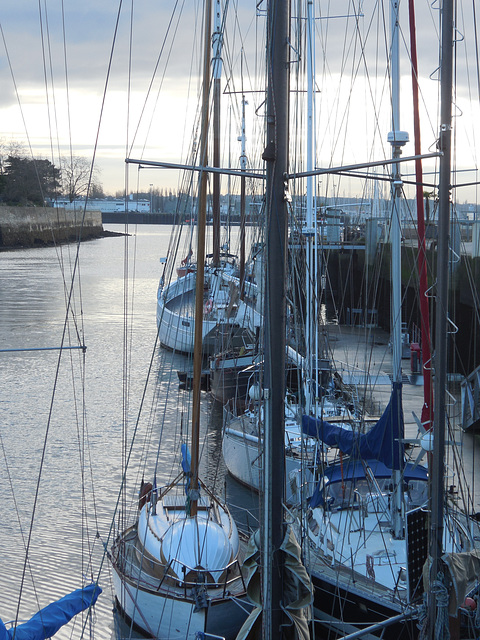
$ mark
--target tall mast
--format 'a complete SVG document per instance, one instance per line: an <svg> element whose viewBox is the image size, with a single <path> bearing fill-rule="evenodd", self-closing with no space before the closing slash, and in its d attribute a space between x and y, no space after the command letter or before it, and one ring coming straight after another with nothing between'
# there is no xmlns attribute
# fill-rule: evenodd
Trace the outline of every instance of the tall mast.
<svg viewBox="0 0 480 640"><path fill-rule="evenodd" d="M284 405L285 399L286 299L287 228L286 177L288 166L288 128L289 70L288 66L289 0L267 0L267 128L266 147L262 158L266 161L266 254L267 258L265 294L265 379L264 494L263 547L263 599L264 603L263 638L273 640L278 638L282 628L283 616L281 608L283 581L283 573L279 550L283 540L284 530L283 508L285 477L284 459L285 455L284 435L285 423Z"/></svg>
<svg viewBox="0 0 480 640"><path fill-rule="evenodd" d="M203 311L204 274L207 196L207 172L201 172L199 186L199 202L197 240L197 263L195 301L195 317L193 367L192 435L191 474L190 496L190 515L194 517L197 513L197 496L199 456L200 413L200 383L202 364ZM204 7L204 55L203 78L201 134L200 145L200 166L207 166L209 111L210 57L211 7L211 0L205 0Z"/></svg>
<svg viewBox="0 0 480 640"><path fill-rule="evenodd" d="M317 334L314 330L315 316L312 312L313 308L313 284L316 280L314 267L316 262L316 225L314 179L314 175L309 175L307 179L306 200L306 224L304 232L306 236L306 322L305 337L306 345L306 354L314 354L313 361L311 357L306 359L309 370L303 373L309 378L313 379L313 368L317 368L318 349ZM313 0L307 0L306 41L307 73L307 161L306 170L311 173L314 169L314 126L315 102L314 98L315 60L314 19L314 7ZM306 402L306 413L310 411L313 400L311 396L310 385L305 384Z"/></svg>
<svg viewBox="0 0 480 640"><path fill-rule="evenodd" d="M246 260L245 251L245 228L246 220L245 216L246 202L246 178L243 174L240 179L240 263L239 267L240 295L240 299L243 300L245 296L245 264ZM245 117L245 107L247 103L243 91L243 72L242 75L242 115L241 136L238 138L241 143L240 168L242 173L245 174L247 165L246 148Z"/></svg>
<svg viewBox="0 0 480 640"><path fill-rule="evenodd" d="M447 353L447 330L448 316L447 312L448 294L450 200L451 180L451 141L453 58L453 0L443 0L441 12L441 61L440 70L441 92L439 148L443 154L440 159L439 188L436 305L435 351L434 362L435 379L434 400L434 443L432 460L431 499L432 510L431 519L430 555L432 560L430 575L430 581L436 580L440 567L440 559L442 555L444 519L444 464L446 409ZM437 609L436 595L430 589L429 594L429 637L434 638Z"/></svg>
<svg viewBox="0 0 480 640"><path fill-rule="evenodd" d="M399 393L402 378L401 363L401 222L401 207L402 182L400 172L400 163L392 163L392 196L391 243L392 265L391 269L392 289L391 315L392 321L393 377L394 393ZM392 130L389 134L388 139L392 147L392 156L395 160L401 156L403 146L408 140L408 133L400 131L400 80L399 57L399 0L391 0L391 50L390 54L391 76L392 122ZM402 495L403 496L401 472L397 470L393 472L394 480L395 496L392 506L393 534L396 539L403 537Z"/></svg>
<svg viewBox="0 0 480 640"><path fill-rule="evenodd" d="M421 415L421 422L428 431L432 426L433 402L431 367L431 340L428 297L427 296L428 283L427 278L427 268L423 190L423 179L422 160L418 157L415 162L417 213L418 243L418 264L420 299L421 333L421 346L424 389L424 403ZM414 134L415 156L420 156L421 150L418 73L415 15L414 0L409 0L409 14L411 53L414 124Z"/></svg>
<svg viewBox="0 0 480 640"><path fill-rule="evenodd" d="M223 41L221 21L221 17L220 0L215 0L215 30L212 38L213 56L213 164L214 167L220 167L220 124L221 80L222 64L221 54ZM220 173L216 171L213 175L213 190L212 205L213 227L213 264L218 265L220 261Z"/></svg>

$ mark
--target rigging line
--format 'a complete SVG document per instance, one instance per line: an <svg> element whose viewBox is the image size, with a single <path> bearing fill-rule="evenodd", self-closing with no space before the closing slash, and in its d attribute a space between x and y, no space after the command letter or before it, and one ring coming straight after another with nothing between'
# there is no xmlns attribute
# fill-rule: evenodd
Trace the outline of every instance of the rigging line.
<svg viewBox="0 0 480 640"><path fill-rule="evenodd" d="M64 0L61 0L62 31L63 41L64 66L65 80L67 120L70 158L73 162L72 130L71 122L70 99L70 94L69 81L67 57L66 31L65 22L65 13Z"/></svg>
<svg viewBox="0 0 480 640"><path fill-rule="evenodd" d="M154 68L146 94L135 132L130 145L130 152L135 142L147 105L149 97L152 91L153 85L164 50L166 46L168 36L172 26L179 0L176 0L166 31ZM185 0L183 0L173 35L164 70L156 98L155 105L158 103L159 94L165 78L167 64L170 58L181 15L183 11ZM129 88L130 88L132 52L132 30L131 32L129 70ZM150 131L153 119L153 113L147 130L147 135ZM144 141L143 151L145 150L146 140ZM132 3L132 19L133 17L133 1ZM133 27L133 19L132 24Z"/></svg>
<svg viewBox="0 0 480 640"><path fill-rule="evenodd" d="M38 476L34 496L32 511L25 555L25 560L22 571L17 608L15 618L15 626L18 622L21 601L25 580L26 569L33 532L33 528L38 502L40 482L45 461L46 447L50 429L53 411L53 406L63 352L63 350L60 350L57 363L52 394L43 445ZM61 342L62 346L66 336L69 312L74 289L74 282L79 260L79 252L81 239L79 237L72 275L72 280L68 298ZM118 28L120 12L122 4L122 0L120 0L117 16L111 53L109 61L108 70L101 110L102 115L105 104L106 91L112 63L112 57ZM17 96L18 100L18 93L9 57L3 30L0 23L0 28ZM94 157L98 145L98 141L101 118L100 118L94 150ZM86 202L83 212L82 227L84 222L86 209ZM92 175L94 160L92 160L90 175L90 180ZM21 112L24 123L23 112L20 105ZM30 142L27 131L27 138Z"/></svg>
<svg viewBox="0 0 480 640"><path fill-rule="evenodd" d="M54 157L52 127L51 112L50 97L48 87L47 58L49 62L50 78L53 103L53 110L55 125L57 132L57 148L59 143L58 128L58 123L55 105L55 93L53 77L53 70L48 23L48 15L45 0L43 0L45 7L44 17L42 19L42 5L41 0L38 0L39 21L43 67L45 94L47 110L47 116L52 164L54 165ZM46 35L44 33L44 22ZM47 57L46 50L49 52Z"/></svg>
<svg viewBox="0 0 480 640"><path fill-rule="evenodd" d="M29 555L33 532L33 527L35 519L39 495L40 485L46 454L46 448L52 420L54 402L56 395L56 391L59 375L61 362L63 353L63 349L61 349L58 356L54 379L54 381L50 403L40 462L33 502L32 512L25 551L25 558L23 566L16 612L15 617L15 627L18 622L27 566L29 563ZM66 312L63 328L61 342L62 346L66 337L71 297L73 289L73 281Z"/></svg>
<svg viewBox="0 0 480 640"><path fill-rule="evenodd" d="M477 94L480 99L480 68L479 51L478 30L477 25L476 2L475 0L472 0L473 14L473 26L475 45L476 72L477 86Z"/></svg>
<svg viewBox="0 0 480 640"><path fill-rule="evenodd" d="M133 452L134 445L138 432L140 419L145 401L147 388L152 372L159 342L158 332L157 332L149 363L145 382L142 393L132 436L126 459L126 465L122 472L122 476L108 532L106 540L104 544L104 551L98 568L97 577L97 582L100 577L106 557L109 554L108 549L113 533L115 521L121 499L127 479L127 471Z"/></svg>
<svg viewBox="0 0 480 640"><path fill-rule="evenodd" d="M39 179L37 162L33 153L33 149L27 126L23 109L12 65L2 25L0 22L0 31L10 72L18 105L27 143L36 173L40 188L42 190L41 182Z"/></svg>
<svg viewBox="0 0 480 640"><path fill-rule="evenodd" d="M25 533L22 525L18 503L16 497L16 493L14 489L12 478L8 461L8 457L6 453L3 437L0 432L0 447L2 452L9 485L12 496L16 518L18 523L20 534L22 538L24 549L26 549L26 544ZM35 595L38 608L40 608L40 602L32 569L29 558L27 562L32 585Z"/></svg>
<svg viewBox="0 0 480 640"><path fill-rule="evenodd" d="M52 170L55 165L53 144L52 127L50 116L50 105L47 72L47 65L45 51L48 50L48 62L50 70L50 81L52 89L53 112L56 135L58 156L61 166L61 156L59 142L55 87L53 75L53 67L47 7L45 2L44 18L42 21L42 8L39 0L39 9L44 72L45 92L47 104L48 121L50 132L50 148L52 160ZM72 371L72 377L74 400L74 407L76 418L79 452L80 470L82 481L81 486L83 510L81 514L85 514L85 474L84 459L82 455L84 449L85 425L85 355L83 357L83 365L81 369L83 376L82 417L83 429L80 428L77 397L75 393L75 379L73 371L73 365L72 354L70 354L70 363ZM55 245L60 264L64 286L66 304L68 304L68 289L65 279L63 256L63 251ZM68 97L68 73L66 59L65 23L62 1L62 16L64 51L65 68L67 89L67 99ZM75 313L71 309L77 336L80 343L82 342L78 331ZM67 102L68 112L68 121L70 127L70 111L69 106ZM71 149L71 131L69 127L70 151ZM82 527L82 545L85 527ZM87 529L87 548L89 548L88 537L88 526ZM45 22L45 36L43 29L43 22ZM93 550L90 548L90 561ZM71 152L71 161L73 166L73 157ZM66 249L70 254L70 248ZM83 352L85 354L85 349L83 345ZM84 557L82 552L82 563Z"/></svg>

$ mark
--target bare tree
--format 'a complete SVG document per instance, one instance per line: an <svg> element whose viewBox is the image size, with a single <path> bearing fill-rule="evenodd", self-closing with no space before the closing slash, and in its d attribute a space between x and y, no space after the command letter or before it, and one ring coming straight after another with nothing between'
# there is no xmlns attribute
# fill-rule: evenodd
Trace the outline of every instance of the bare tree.
<svg viewBox="0 0 480 640"><path fill-rule="evenodd" d="M92 168L91 163L87 158L73 155L73 156L61 158L61 165L62 187L64 195L72 202L80 197L90 195L94 192L98 196L99 192L103 194L103 190L99 180L99 170L96 166Z"/></svg>

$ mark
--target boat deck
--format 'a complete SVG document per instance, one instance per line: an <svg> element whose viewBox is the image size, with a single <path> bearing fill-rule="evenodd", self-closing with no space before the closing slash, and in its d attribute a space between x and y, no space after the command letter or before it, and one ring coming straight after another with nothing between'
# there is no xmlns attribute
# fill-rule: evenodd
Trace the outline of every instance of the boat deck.
<svg viewBox="0 0 480 640"><path fill-rule="evenodd" d="M363 398L366 394L367 402L366 408L369 414L379 417L387 405L390 399L393 368L391 349L389 347L389 334L381 329L368 327L337 325L328 325L328 339L335 368L340 374L345 385L351 389L354 397ZM418 427L412 412L420 418L423 404L423 379L421 374L411 374L410 360L406 358L402 360L403 406L406 438L413 438L417 437Z"/></svg>
<svg viewBox="0 0 480 640"><path fill-rule="evenodd" d="M183 317L194 317L195 311L195 292L191 290L174 297L166 302L165 307L171 312Z"/></svg>
<svg viewBox="0 0 480 640"><path fill-rule="evenodd" d="M136 588L151 592L155 594L162 593L171 597L195 599L194 585L190 583L181 584L167 574L162 580L144 569L149 564L145 557L141 567L137 545L138 540L135 528L131 528L116 545L116 550L119 554L114 563L117 570L124 580ZM226 594L235 597L240 597L245 594L245 584L243 579L237 571L232 570L227 581L215 586L207 585L209 599L224 598Z"/></svg>

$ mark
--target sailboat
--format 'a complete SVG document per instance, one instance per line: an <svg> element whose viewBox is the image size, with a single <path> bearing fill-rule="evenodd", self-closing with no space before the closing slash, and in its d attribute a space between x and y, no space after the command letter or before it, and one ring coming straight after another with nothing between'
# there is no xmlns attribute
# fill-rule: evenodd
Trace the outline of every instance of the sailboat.
<svg viewBox="0 0 480 640"><path fill-rule="evenodd" d="M157 300L157 324L160 343L165 347L180 353L190 354L194 353L195 319L193 311L196 288L197 271L201 267L204 272L202 335L205 342L205 355L217 354L222 348L222 343L216 334L235 330L240 327L248 328L253 334L262 322L262 317L251 304L247 304L243 293L245 289L245 232L241 231L240 264L237 256L231 253L228 241L221 247L220 232L221 219L220 212L220 109L223 35L222 30L222 13L219 0L215 4L215 28L212 39L213 53L213 169L217 169L213 174L212 213L213 249L204 265L199 265L199 255L193 262L193 251L190 243L187 254L176 271L180 277L167 283L162 278L158 287ZM249 285L250 290L257 288L252 281ZM244 228L245 220L243 216L241 223ZM245 157L244 147L241 158ZM249 297L255 297L254 291Z"/></svg>
<svg viewBox="0 0 480 640"><path fill-rule="evenodd" d="M305 255L306 266L302 281L290 285L289 297L293 298L292 292L297 288L305 292L305 318L298 320L300 304L295 305L290 302L291 314L297 323L294 332L297 342L303 342L303 355L285 340L285 365L282 371L286 391L282 404L284 412L284 436L286 475L286 490L285 499L288 504L297 504L313 490L314 470L318 461L320 449L317 439L305 437L302 433L301 417L303 410L316 417L326 417L339 422L349 422L355 417L334 383L329 359L320 346L317 312L318 302L316 268L319 248L313 174L314 126L314 50L312 4L306 3L306 29L307 41L305 45L307 64L307 113L306 122L307 158L306 169L307 187L304 207L306 211L304 223L300 230L291 222L289 248L290 257L287 263L294 263L297 243ZM236 480L257 491L263 490L264 456L264 428L266 417L260 383L263 375L261 367L257 366L244 370L243 375L251 374L247 381L248 393L245 401L226 407L222 443L223 456L228 471ZM292 281L293 275L285 272L286 281ZM297 238L292 238L295 234L301 238L301 244ZM276 375L281 376L278 369Z"/></svg>
<svg viewBox="0 0 480 640"><path fill-rule="evenodd" d="M138 515L133 525L120 532L111 549L114 591L121 611L135 625L150 636L160 638L196 638L200 633L214 637L234 638L251 608L246 599L246 588L241 570L240 540L236 525L228 509L199 478L200 440L200 382L202 363L205 237L207 198L207 177L205 171L200 175L195 307L195 338L191 441L191 451L182 444L182 469L175 479L162 487L157 486L155 469L152 482L141 483ZM207 165L210 62L210 36L212 3L207 0L204 7L204 49L203 100L200 156L203 166Z"/></svg>
<svg viewBox="0 0 480 640"><path fill-rule="evenodd" d="M315 614L326 628L349 637L450 637L449 627L456 637L474 638L478 635L470 605L475 608L479 596L477 567L480 553L478 523L454 500L445 500L444 485L445 428L447 304L450 162L453 2L444 2L441 9L442 31L442 58L441 69L442 97L440 142L439 211L437 278L436 350L433 364L435 377L433 431L428 434L420 422L421 437L415 442L424 447L416 460L408 461L403 447L412 440L405 438L401 378L395 365L390 399L379 421L366 433L348 431L328 422L304 416L304 431L332 448L319 469L319 480L305 510L305 559L315 587ZM390 138L394 145L393 158L399 157L399 147L406 138L394 128ZM392 51L398 38L398 4L392 11ZM427 452L430 464L427 468L419 463ZM391 180L398 186L399 172L394 169ZM392 313L398 325L401 315L395 307ZM392 80L393 92L399 89ZM394 125L399 123L395 113Z"/></svg>

